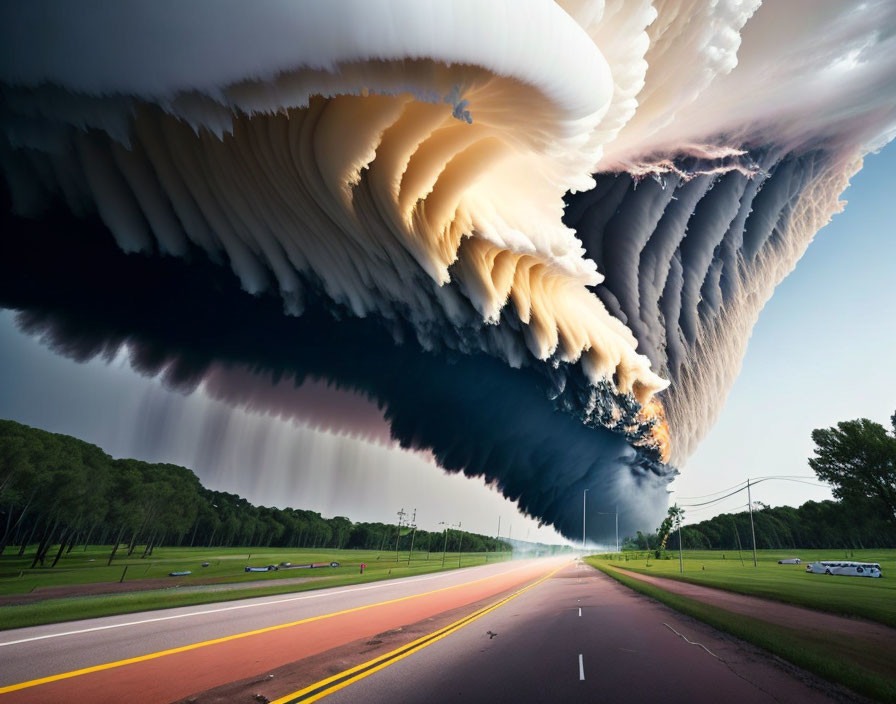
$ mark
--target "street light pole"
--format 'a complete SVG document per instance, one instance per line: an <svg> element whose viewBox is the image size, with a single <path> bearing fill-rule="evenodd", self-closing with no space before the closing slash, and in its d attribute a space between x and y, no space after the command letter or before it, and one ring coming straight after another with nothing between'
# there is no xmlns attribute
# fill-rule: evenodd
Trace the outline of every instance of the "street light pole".
<svg viewBox="0 0 896 704"><path fill-rule="evenodd" d="M458 522L457 527L459 531L460 536L459 547L458 564L458 568L460 568L461 564L462 553L463 533L461 529L461 522Z"/></svg>
<svg viewBox="0 0 896 704"><path fill-rule="evenodd" d="M753 549L753 566L757 568L756 542L754 524L753 519L753 515L751 493L751 481L748 477L747 483L748 497L750 518Z"/></svg>
<svg viewBox="0 0 896 704"><path fill-rule="evenodd" d="M443 549L442 564L443 569L445 565L446 552L447 546L447 532L448 528L446 522L441 522L438 524L446 527L443 529L444 537Z"/></svg>
<svg viewBox="0 0 896 704"><path fill-rule="evenodd" d="M412 555L416 530L416 509L413 509L413 516L411 520L412 535L409 553L408 564L410 566Z"/></svg>
<svg viewBox="0 0 896 704"><path fill-rule="evenodd" d="M583 494L583 526L582 549L584 553L585 547L586 525L586 497L588 489L584 489Z"/></svg>
<svg viewBox="0 0 896 704"><path fill-rule="evenodd" d="M398 521L395 552L396 558L396 564L399 560L399 544L403 519L407 515L403 508L397 513L399 519Z"/></svg>
<svg viewBox="0 0 896 704"><path fill-rule="evenodd" d="M616 539L616 553L619 553L619 543L618 520L618 506L616 506L615 517Z"/></svg>

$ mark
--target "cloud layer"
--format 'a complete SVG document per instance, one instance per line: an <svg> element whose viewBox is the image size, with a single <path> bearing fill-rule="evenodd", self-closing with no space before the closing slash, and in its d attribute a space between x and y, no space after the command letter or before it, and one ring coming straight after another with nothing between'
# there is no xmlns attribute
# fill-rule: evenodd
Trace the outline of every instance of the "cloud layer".
<svg viewBox="0 0 896 704"><path fill-rule="evenodd" d="M384 425L357 396L380 405L392 436L408 447L432 451L445 469L484 476L527 512L571 534L577 498L585 487L623 505L631 527L653 520L663 511L664 484L694 448L721 409L761 307L832 213L862 154L893 135L896 8L889 4L723 2L696 6L679 2L341 2L273 3L252 10L237 2L129 4L99 2L76 13L47 2L0 9L0 165L7 187L4 305L20 309L25 328L44 335L60 352L82 359L128 345L135 368L188 390L201 382L214 396L257 411L287 415L384 440Z"/></svg>

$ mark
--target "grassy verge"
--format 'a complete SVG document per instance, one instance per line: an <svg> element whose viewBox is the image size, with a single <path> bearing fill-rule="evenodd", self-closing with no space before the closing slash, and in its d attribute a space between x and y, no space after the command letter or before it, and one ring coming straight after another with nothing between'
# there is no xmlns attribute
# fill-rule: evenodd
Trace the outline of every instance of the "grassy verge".
<svg viewBox="0 0 896 704"><path fill-rule="evenodd" d="M860 694L884 702L896 702L896 684L893 679L860 664L852 656L855 651L855 644L838 642L820 642L798 631L737 614L687 597L671 593L630 576L612 567L603 559L588 557L587 562L619 582L676 610L762 648L794 664L833 682L839 683Z"/></svg>
<svg viewBox="0 0 896 704"><path fill-rule="evenodd" d="M103 564L22 573L7 562L7 578L0 577L0 594L27 593L36 586L62 586L117 581L125 563L130 567L126 575L135 579L162 577L172 571L191 569L194 575L170 580L170 587L161 578L154 589L114 594L46 599L28 604L0 606L0 630L136 612L292 593L324 588L361 584L485 564L485 553L447 554L443 568L441 554L414 553L409 563L407 552L397 562L393 553L378 553L374 551L332 550L293 552L261 549L251 552L232 550L172 549L157 551L155 559L147 561L131 560L108 568ZM341 567L332 568L284 570L261 573L245 573L244 566L274 564L287 560L294 564L337 561ZM491 553L489 562L508 559L509 553L497 555ZM282 581L294 577L311 579L298 584ZM214 579L216 583L204 586L200 580ZM362 561L367 565L364 575L359 574ZM210 563L208 568L199 567L204 560ZM81 556L78 560L83 562L92 558ZM222 591L219 584L231 585ZM252 582L244 587L237 586L244 582Z"/></svg>
<svg viewBox="0 0 896 704"><path fill-rule="evenodd" d="M600 556L615 565L634 572L682 581L783 602L837 614L865 618L896 628L896 550L854 550L846 557L842 551L793 551L785 552L760 550L758 554L758 567L753 567L751 554L745 552L741 563L736 551L683 551L684 573L679 573L678 553L670 554L671 559L656 560L651 557L648 564L646 552ZM842 559L877 562L881 564L884 577L879 579L857 578L812 574L805 572L805 562L822 559ZM804 561L804 565L778 565L777 560L798 556Z"/></svg>

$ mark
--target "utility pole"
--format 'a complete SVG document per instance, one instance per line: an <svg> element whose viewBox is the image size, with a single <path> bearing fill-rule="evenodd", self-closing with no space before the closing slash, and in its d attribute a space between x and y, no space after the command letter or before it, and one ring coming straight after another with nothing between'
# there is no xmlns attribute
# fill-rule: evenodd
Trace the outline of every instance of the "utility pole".
<svg viewBox="0 0 896 704"><path fill-rule="evenodd" d="M416 510L414 507L413 511L413 515L411 521L412 535L410 548L409 553L408 564L410 567L411 558L413 549L416 530Z"/></svg>
<svg viewBox="0 0 896 704"><path fill-rule="evenodd" d="M461 529L461 522L458 522L457 526L460 536L459 544L458 567L460 568L461 565L462 551L463 533Z"/></svg>
<svg viewBox="0 0 896 704"><path fill-rule="evenodd" d="M588 489L584 489L583 494L583 522L582 543L582 547L583 553L585 549L586 529L586 497Z"/></svg>
<svg viewBox="0 0 896 704"><path fill-rule="evenodd" d="M438 524L446 527L443 529L444 537L443 549L442 564L443 569L445 565L446 552L447 546L447 534L448 526L446 522L441 522Z"/></svg>
<svg viewBox="0 0 896 704"><path fill-rule="evenodd" d="M682 553L683 547L681 529L681 518L679 515L677 518L678 525L679 543L679 553L680 569L680 573L683 573L683 562Z"/></svg>
<svg viewBox="0 0 896 704"><path fill-rule="evenodd" d="M399 544L401 533L401 527L404 517L407 515L403 508L397 512L399 520L398 521L395 552L396 556L396 562L400 561L399 560Z"/></svg>
<svg viewBox="0 0 896 704"><path fill-rule="evenodd" d="M749 477L747 483L748 497L750 518L753 550L753 563L754 567L757 567L756 545L755 530L754 526L751 493L751 485Z"/></svg>

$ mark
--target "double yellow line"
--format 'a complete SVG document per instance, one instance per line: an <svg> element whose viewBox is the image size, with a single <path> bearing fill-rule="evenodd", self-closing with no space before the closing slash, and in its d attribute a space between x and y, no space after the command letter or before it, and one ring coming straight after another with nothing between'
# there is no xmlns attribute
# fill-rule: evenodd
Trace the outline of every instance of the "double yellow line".
<svg viewBox="0 0 896 704"><path fill-rule="evenodd" d="M89 667L0 687L1 694L51 683L60 680L68 679L92 673L124 666L234 640L300 625L345 614L352 613L455 589L491 579L498 575L490 575L482 578L425 592L311 617L295 621L213 639L130 658Z"/></svg>
<svg viewBox="0 0 896 704"><path fill-rule="evenodd" d="M545 581L568 565L562 565L532 583L508 596L457 621L388 653L356 666L278 699L270 704L292 704L313 702L321 699L399 661L432 644L491 612Z"/></svg>

